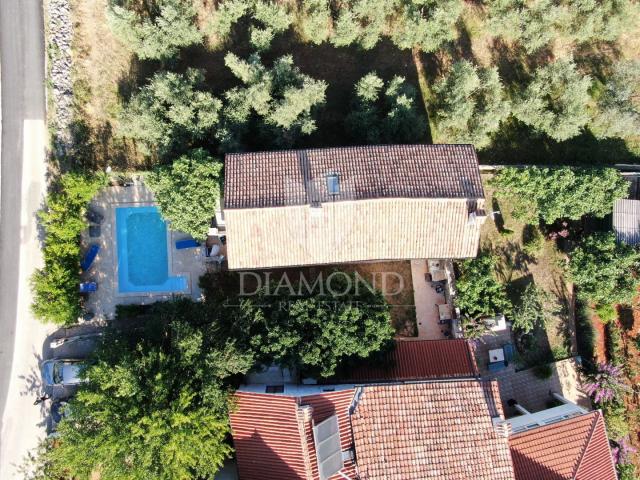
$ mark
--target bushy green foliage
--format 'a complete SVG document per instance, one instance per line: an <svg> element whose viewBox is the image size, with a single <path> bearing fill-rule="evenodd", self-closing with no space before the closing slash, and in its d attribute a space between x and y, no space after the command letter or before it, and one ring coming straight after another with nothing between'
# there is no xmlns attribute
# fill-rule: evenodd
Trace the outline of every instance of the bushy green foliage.
<svg viewBox="0 0 640 480"><path fill-rule="evenodd" d="M632 247L628 245L617 243L613 233L596 233L585 238L582 243L571 252L568 268L569 279L576 285L579 295L583 298L598 305L630 302L635 294L640 281L635 275L640 265L640 254Z"/></svg>
<svg viewBox="0 0 640 480"><path fill-rule="evenodd" d="M226 0L218 3L216 16L211 26L211 31L221 39L227 39L234 25L244 16L248 16L251 20L250 31L250 44L259 51L267 50L276 34L286 31L293 21L293 16L285 3L273 0Z"/></svg>
<svg viewBox="0 0 640 480"><path fill-rule="evenodd" d="M545 302L547 294L533 283L529 283L520 298L518 305L514 306L511 318L514 330L524 333L528 333L539 327L544 327L546 319L546 313Z"/></svg>
<svg viewBox="0 0 640 480"><path fill-rule="evenodd" d="M597 137L624 137L640 135L640 61L635 61L622 61L616 64L611 75L606 81L603 92L598 100L598 110L591 125L591 129Z"/></svg>
<svg viewBox="0 0 640 480"><path fill-rule="evenodd" d="M186 299L154 305L150 319L141 328L107 331L84 375L87 379L69 405L71 416L60 422L56 447L45 453L52 464L62 466L72 478L92 478L92 472L98 472L102 480L124 480L196 478L212 478L232 451L226 440L229 434L228 413L229 378L234 375L246 373L253 364L251 355L240 351L233 342L222 336L203 305Z"/></svg>
<svg viewBox="0 0 640 480"><path fill-rule="evenodd" d="M402 49L417 48L425 52L436 52L444 43L454 40L457 36L456 24L464 8L464 3L459 0L410 0L402 3L391 29L391 39L395 45Z"/></svg>
<svg viewBox="0 0 640 480"><path fill-rule="evenodd" d="M154 193L163 217L171 222L171 229L187 233L196 239L203 239L206 235L213 212L220 194L222 163L216 161L205 151L201 149L196 149L180 157L171 164L158 167L146 177L146 182Z"/></svg>
<svg viewBox="0 0 640 480"><path fill-rule="evenodd" d="M564 0L571 20L565 33L579 44L593 41L615 41L630 25L634 14L631 9L631 2L627 0Z"/></svg>
<svg viewBox="0 0 640 480"><path fill-rule="evenodd" d="M223 126L216 133L225 151L237 149L243 144L243 135L249 131L254 135L256 130L262 130L261 134L275 145L290 146L302 134L307 135L315 131L316 127L312 112L325 102L326 82L314 79L302 73L294 64L291 56L285 56L275 60L271 69L264 66L259 57L255 54L244 60L232 53L228 53L225 58L226 65L244 85L224 92L226 101Z"/></svg>
<svg viewBox="0 0 640 480"><path fill-rule="evenodd" d="M183 74L168 72L160 72L154 75L149 83L140 89L125 106L120 118L119 130L122 135L136 141L141 151L147 154L156 153L162 157L178 154L187 150L213 133L212 131L218 122L221 102L212 95L202 89L204 75L201 70L189 69Z"/></svg>
<svg viewBox="0 0 640 480"><path fill-rule="evenodd" d="M86 227L85 214L88 202L106 182L104 176L95 176L72 173L68 173L61 176L54 185L46 200L45 209L40 213L39 217L46 234L45 244L43 249L44 267L35 271L32 277L33 298L32 309L36 317L43 321L64 325L75 323L81 312L79 291L80 275L80 234Z"/></svg>
<svg viewBox="0 0 640 480"><path fill-rule="evenodd" d="M310 41L315 44L320 44L329 39L331 32L331 13L329 0L302 0L301 7L301 15L302 13L301 26L302 34Z"/></svg>
<svg viewBox="0 0 640 480"><path fill-rule="evenodd" d="M490 141L490 135L498 129L502 121L510 114L511 106L507 99L496 67L485 69L479 69L468 61L462 60L453 64L449 73L442 79L434 85L434 121L437 127L439 139L447 143L470 143L481 149L489 145Z"/></svg>
<svg viewBox="0 0 640 480"><path fill-rule="evenodd" d="M335 46L346 46L355 43L365 49L371 49L377 44L388 27L389 18L393 17L399 3L398 0L351 0L340 9L335 25L334 35L331 40Z"/></svg>
<svg viewBox="0 0 640 480"><path fill-rule="evenodd" d="M540 228L536 225L526 225L523 230L523 238L522 240L523 250L527 255L531 257L535 257L543 250L545 241L544 237L540 231Z"/></svg>
<svg viewBox="0 0 640 480"><path fill-rule="evenodd" d="M588 108L590 100L589 89L592 83L591 77L579 74L572 60L558 60L539 68L535 72L532 80L522 93L517 103L514 104L513 113L519 120L546 134L557 141L563 141L578 135L590 119Z"/></svg>
<svg viewBox="0 0 640 480"><path fill-rule="evenodd" d="M627 437L630 432L629 423L626 417L626 408L622 402L605 402L599 405L599 406L603 411L608 437L612 439L617 440Z"/></svg>
<svg viewBox="0 0 640 480"><path fill-rule="evenodd" d="M584 215L603 217L611 212L616 199L625 198L628 193L629 184L616 169L608 168L573 169L569 167L553 168L526 167L522 169L506 168L499 171L490 182L496 189L495 195L500 199L508 199L514 206L513 216L536 224L540 218L549 225L558 219L580 220Z"/></svg>
<svg viewBox="0 0 640 480"><path fill-rule="evenodd" d="M355 87L355 97L352 110L347 117L345 122L347 129L354 140L358 143L376 144L381 143L412 143L425 139L426 129L425 121L417 110L417 96L415 88L408 84L403 77L396 76L386 84L375 72L371 72L359 80Z"/></svg>
<svg viewBox="0 0 640 480"><path fill-rule="evenodd" d="M609 304L602 304L596 306L595 311L603 324L609 324L614 321L617 317L617 313L615 305Z"/></svg>
<svg viewBox="0 0 640 480"><path fill-rule="evenodd" d="M225 321L228 337L237 339L238 344L253 352L258 362L268 365L274 363L300 369L304 375L328 377L334 374L340 364L350 359L365 359L385 346L393 339L394 331L391 325L389 306L380 292L372 291L360 281L345 273L336 272L326 282L327 288L313 293L299 286L263 289L253 296L240 297L235 301L241 306L234 310L228 310L230 314Z"/></svg>
<svg viewBox="0 0 640 480"><path fill-rule="evenodd" d="M132 2L112 0L107 12L107 20L113 32L122 42L142 59L167 59L175 56L181 48L201 42L202 36L195 23L196 13L192 2L188 0L160 0Z"/></svg>
<svg viewBox="0 0 640 480"><path fill-rule="evenodd" d="M498 281L495 274L496 258L487 252L483 252L476 258L463 261L457 264L460 274L456 283L457 290L456 305L464 316L474 319L493 316L502 313L508 313L511 309L511 305L507 296L505 285Z"/></svg>

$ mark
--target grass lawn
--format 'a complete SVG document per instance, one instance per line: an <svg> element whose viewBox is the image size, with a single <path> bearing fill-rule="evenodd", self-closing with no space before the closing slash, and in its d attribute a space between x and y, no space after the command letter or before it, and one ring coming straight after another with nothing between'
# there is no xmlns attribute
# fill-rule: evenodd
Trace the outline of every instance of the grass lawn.
<svg viewBox="0 0 640 480"><path fill-rule="evenodd" d="M549 295L544 305L547 312L546 327L535 329L527 342L518 342L520 361L523 365L529 366L567 357L576 353L574 307L572 290L565 280L563 272L564 255L556 249L555 242L545 239L542 247L538 253L530 255L524 251L523 242L524 223L516 219L510 214L511 206L504 202L498 203L493 194L493 189L486 184L489 177L485 175L484 180L488 209L501 211L504 225L499 219L495 222L487 221L481 231L481 248L491 250L499 258L498 267L500 280L506 283L509 296L515 305L528 283L534 283Z"/></svg>

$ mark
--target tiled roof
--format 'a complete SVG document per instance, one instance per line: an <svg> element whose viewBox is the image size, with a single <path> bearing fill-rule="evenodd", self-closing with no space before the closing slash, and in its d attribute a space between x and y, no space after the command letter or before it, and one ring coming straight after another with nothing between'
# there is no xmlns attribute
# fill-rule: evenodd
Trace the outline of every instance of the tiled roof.
<svg viewBox="0 0 640 480"><path fill-rule="evenodd" d="M311 423L304 421L303 405L311 405L313 409L312 418L316 424L335 414L338 420L342 450L348 450L352 444L348 416L348 410L354 394L352 389L300 397L258 393L236 392L237 405L230 418L238 468L238 472L240 480L318 480L319 476ZM348 475L353 475L355 467L353 462L346 462L342 472ZM335 474L330 480L342 478Z"/></svg>
<svg viewBox="0 0 640 480"><path fill-rule="evenodd" d="M492 422L492 417L501 417L502 412L496 383L477 380L456 381L394 385L365 386L356 394L357 404L351 417L358 469L362 480L419 480L429 479L468 480L497 480L514 478L507 438L497 433Z"/></svg>
<svg viewBox="0 0 640 480"><path fill-rule="evenodd" d="M586 480L613 480L617 478L601 412L595 411L583 415L513 435L510 439L510 446L517 480L563 480L567 479Z"/></svg>
<svg viewBox="0 0 640 480"><path fill-rule="evenodd" d="M387 354L385 358L375 363L386 367L378 367L372 366L369 360L347 369L333 380L342 383L356 383L437 379L450 378L473 377L478 375L477 367L471 345L468 341L463 339L441 340L400 340L395 341L395 348Z"/></svg>
<svg viewBox="0 0 640 480"><path fill-rule="evenodd" d="M484 198L475 148L471 145L380 145L333 148L226 154L225 159L225 180L224 209L278 207L348 200L360 200L386 198ZM330 174L339 174L340 192L337 196L329 195L325 177Z"/></svg>

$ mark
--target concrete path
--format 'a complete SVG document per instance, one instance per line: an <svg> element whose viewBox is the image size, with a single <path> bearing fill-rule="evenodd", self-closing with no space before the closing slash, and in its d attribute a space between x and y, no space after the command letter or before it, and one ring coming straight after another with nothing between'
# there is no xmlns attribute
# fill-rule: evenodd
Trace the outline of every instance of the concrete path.
<svg viewBox="0 0 640 480"><path fill-rule="evenodd" d="M0 60L2 79L2 136L0 208L0 336L0 405L2 416L0 427L0 479L25 478L16 471L27 452L37 445L38 439L44 435L44 412L32 403L40 389L40 376L38 367L44 340L53 327L45 327L33 318L29 310L30 300L29 278L32 272L42 262L35 213L39 209L46 190L45 173L45 145L46 139L44 81L44 47L42 3L37 0L1 0L0 5Z"/></svg>
<svg viewBox="0 0 640 480"><path fill-rule="evenodd" d="M414 303L416 311L416 318L418 330L418 337L421 339L436 340L448 338L444 335L445 327L438 324L439 316L438 305L446 303L445 295L437 293L425 279L425 276L428 272L427 260L423 259L411 260L411 270L414 294Z"/></svg>

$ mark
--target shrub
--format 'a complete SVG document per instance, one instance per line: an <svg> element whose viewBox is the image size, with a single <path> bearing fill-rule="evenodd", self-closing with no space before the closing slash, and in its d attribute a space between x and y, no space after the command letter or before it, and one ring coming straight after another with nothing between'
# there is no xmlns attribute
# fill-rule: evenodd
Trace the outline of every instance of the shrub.
<svg viewBox="0 0 640 480"><path fill-rule="evenodd" d="M303 35L310 41L315 44L320 44L329 39L331 32L331 12L328 0L302 0L302 12L301 27Z"/></svg>
<svg viewBox="0 0 640 480"><path fill-rule="evenodd" d="M162 157L181 154L213 134L213 129L218 122L221 102L203 89L204 72L194 69L189 69L183 74L168 72L160 72L154 75L149 83L138 91L125 106L120 118L120 134L136 141L141 151L147 154L156 153Z"/></svg>
<svg viewBox="0 0 640 480"><path fill-rule="evenodd" d="M589 375L588 381L584 386L585 392L590 396L596 404L603 405L614 404L620 400L622 393L628 389L624 382L622 368L609 363L597 363L595 372Z"/></svg>
<svg viewBox="0 0 640 480"><path fill-rule="evenodd" d="M496 279L495 270L496 258L489 253L483 252L477 258L463 261L457 264L460 272L456 285L457 290L456 305L464 315L472 319L494 316L500 313L505 313L509 311L511 306L507 296L505 286Z"/></svg>
<svg viewBox="0 0 640 480"><path fill-rule="evenodd" d="M544 380L550 378L553 374L553 369L551 365L547 363L543 364L534 366L532 370L534 375L539 379Z"/></svg>
<svg viewBox="0 0 640 480"><path fill-rule="evenodd" d="M388 143L412 143L424 139L426 135L426 122L417 109L417 96L415 88L408 84L403 77L396 76L386 84L375 72L371 72L359 80L355 87L355 97L352 110L348 115L345 122L348 131L355 142L371 144Z"/></svg>
<svg viewBox="0 0 640 480"><path fill-rule="evenodd" d="M147 182L150 188L154 193L163 217L170 221L172 230L181 231L189 234L196 239L201 239L205 238L217 201L220 196L220 190L222 163L214 161L205 150L198 149L182 156L167 166L160 166L147 176Z"/></svg>
<svg viewBox="0 0 640 480"><path fill-rule="evenodd" d="M623 61L616 64L612 74L607 80L604 86L604 91L598 99L598 109L590 127L595 135L602 138L611 137L628 137L637 135L640 130L640 61Z"/></svg>
<svg viewBox="0 0 640 480"><path fill-rule="evenodd" d="M45 202L45 208L39 215L46 237L43 251L44 267L35 271L32 277L33 298L32 309L36 317L45 322L51 322L61 325L68 325L76 322L81 312L79 288L80 278L80 234L86 227L85 215L87 204L105 183L105 177L71 173L63 174L54 184Z"/></svg>
<svg viewBox="0 0 640 480"><path fill-rule="evenodd" d="M540 218L547 224L551 224L560 219L580 220L585 214L601 217L611 213L616 199L624 198L628 195L629 184L616 169L608 168L595 168L583 169L567 167L553 168L526 167L522 169L506 168L499 171L489 182L496 188L495 196L502 200L507 200L515 206L512 213L515 217L527 222L538 223Z"/></svg>
<svg viewBox="0 0 640 480"><path fill-rule="evenodd" d="M434 119L440 139L453 143L470 143L481 149L489 145L490 141L490 135L498 129L501 123L510 113L511 107L508 101L496 67L485 69L479 69L465 59L453 64L449 73L442 79L434 85Z"/></svg>
<svg viewBox="0 0 640 480"><path fill-rule="evenodd" d="M545 133L556 141L563 141L578 135L591 118L587 108L590 101L589 89L592 82L591 77L581 75L577 70L573 61L563 60L558 60L537 69L532 80L521 95L519 100L514 105L513 112L516 118L538 130Z"/></svg>
<svg viewBox="0 0 640 480"><path fill-rule="evenodd" d="M523 231L523 250L528 256L533 257L537 256L543 249L545 240L538 226L530 225L526 225Z"/></svg>
<svg viewBox="0 0 640 480"><path fill-rule="evenodd" d="M625 355L621 329L616 323L612 322L607 325L605 330L606 334L605 344L607 356L609 359L610 363L616 366L623 366L625 362Z"/></svg>
<svg viewBox="0 0 640 480"><path fill-rule="evenodd" d="M126 4L130 2L117 2L113 0L107 11L107 20L112 31L122 42L126 46L132 50L142 59L156 59L163 60L175 56L181 48L201 42L202 36L195 23L196 13L191 1L185 0L158 0L147 2L139 6L123 6L119 3Z"/></svg>
<svg viewBox="0 0 640 480"><path fill-rule="evenodd" d="M625 303L630 302L635 294L640 281L635 274L640 264L640 253L629 245L617 243L613 232L607 233L597 233L585 238L582 243L571 252L568 267L569 279L574 282L578 290L578 295L598 305Z"/></svg>
<svg viewBox="0 0 640 480"><path fill-rule="evenodd" d="M608 436L611 440L617 441L628 436L630 431L629 424L626 417L626 409L623 403L615 401L617 402L605 403L599 406L601 407L603 412Z"/></svg>
<svg viewBox="0 0 640 480"><path fill-rule="evenodd" d="M595 311L598 316L603 324L608 324L614 321L617 317L617 312L614 304L610 304L596 305Z"/></svg>
<svg viewBox="0 0 640 480"><path fill-rule="evenodd" d="M537 287L534 283L530 283L525 289L520 299L520 303L513 308L512 321L514 329L523 333L528 333L539 327L544 327L546 319L546 315L544 301L547 296L545 292Z"/></svg>

